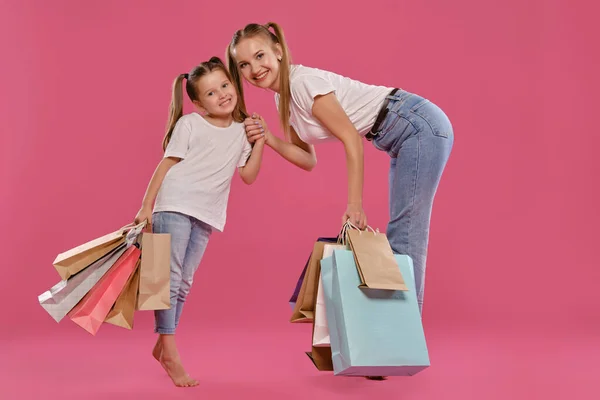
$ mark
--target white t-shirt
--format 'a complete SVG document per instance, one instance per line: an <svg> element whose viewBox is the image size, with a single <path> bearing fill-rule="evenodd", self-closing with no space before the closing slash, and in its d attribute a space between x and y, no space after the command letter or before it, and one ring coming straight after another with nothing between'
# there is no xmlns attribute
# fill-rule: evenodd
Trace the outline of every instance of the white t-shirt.
<svg viewBox="0 0 600 400"><path fill-rule="evenodd" d="M178 212L191 216L208 224L222 232L226 221L226 212L232 178L237 168L244 166L252 150L251 146L247 139L243 123L233 122L229 127L223 128L214 126L197 113L191 113L181 117L176 124L169 143L163 157L175 157L183 159L171 168L166 175L157 195L154 207L154 212L167 211Z"/></svg>
<svg viewBox="0 0 600 400"><path fill-rule="evenodd" d="M290 105L290 123L294 128L300 139L307 143L313 143L330 140L336 138L311 114L315 96L334 92L340 104L361 136L366 135L372 127L380 111L386 96L390 93L393 88L366 84L350 78L327 71L300 65L292 65L290 72L290 86L292 99ZM279 108L279 94L275 94L276 107Z"/></svg>

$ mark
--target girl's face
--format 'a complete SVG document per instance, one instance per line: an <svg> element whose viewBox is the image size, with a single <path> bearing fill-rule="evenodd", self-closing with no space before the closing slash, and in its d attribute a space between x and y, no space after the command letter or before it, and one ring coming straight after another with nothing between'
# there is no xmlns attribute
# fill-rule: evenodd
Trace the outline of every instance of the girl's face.
<svg viewBox="0 0 600 400"><path fill-rule="evenodd" d="M199 78L196 84L198 102L194 102L210 116L217 117L229 117L233 112L237 103L237 94L235 88L222 70L217 69Z"/></svg>
<svg viewBox="0 0 600 400"><path fill-rule="evenodd" d="M280 68L279 64L282 54L279 44L273 45L272 41L261 34L256 36L242 39L233 50L233 56L240 71L245 80L249 82L253 85L265 89L269 89L279 92L279 72Z"/></svg>

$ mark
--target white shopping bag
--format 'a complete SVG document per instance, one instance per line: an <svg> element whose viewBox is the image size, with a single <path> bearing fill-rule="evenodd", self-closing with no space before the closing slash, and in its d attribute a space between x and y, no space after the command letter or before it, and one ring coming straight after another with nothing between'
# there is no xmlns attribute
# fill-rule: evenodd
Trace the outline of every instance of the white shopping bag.
<svg viewBox="0 0 600 400"><path fill-rule="evenodd" d="M321 278L319 275L319 281L317 291L317 298L315 306L314 322L313 345L315 347L330 347L330 339L329 330L327 324L325 305L325 301ZM332 256L334 250L341 249L347 249L347 246L338 244L324 244L323 260L324 259Z"/></svg>

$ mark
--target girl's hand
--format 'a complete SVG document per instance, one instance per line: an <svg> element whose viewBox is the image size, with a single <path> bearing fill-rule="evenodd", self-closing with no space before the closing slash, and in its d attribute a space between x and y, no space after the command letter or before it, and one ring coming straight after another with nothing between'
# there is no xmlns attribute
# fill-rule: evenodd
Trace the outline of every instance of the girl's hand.
<svg viewBox="0 0 600 400"><path fill-rule="evenodd" d="M252 117L246 118L244 122L246 131L247 138L250 143L254 143L263 137L266 143L268 144L272 135L268 128L266 123L262 117L253 112Z"/></svg>
<svg viewBox="0 0 600 400"><path fill-rule="evenodd" d="M134 222L136 225L144 221L147 221L146 227L150 227L152 223L152 211L150 207L142 206L142 207L138 212L134 220Z"/></svg>
<svg viewBox="0 0 600 400"><path fill-rule="evenodd" d="M258 145L263 145L263 147L266 142L266 138L263 136L264 137L259 137L255 142L255 146Z"/></svg>
<svg viewBox="0 0 600 400"><path fill-rule="evenodd" d="M362 230L366 229L367 225L367 218L365 213L361 205L355 204L348 204L347 209L342 219L342 224L349 221L357 227Z"/></svg>

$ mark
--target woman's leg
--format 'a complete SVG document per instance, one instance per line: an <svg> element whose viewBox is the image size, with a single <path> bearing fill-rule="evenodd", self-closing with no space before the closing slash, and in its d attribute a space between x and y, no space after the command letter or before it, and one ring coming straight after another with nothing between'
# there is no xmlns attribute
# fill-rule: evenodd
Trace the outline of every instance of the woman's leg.
<svg viewBox="0 0 600 400"><path fill-rule="evenodd" d="M390 173L390 219L387 229L387 234L392 250L396 253L409 255L413 260L417 298L420 310L422 313L424 294L426 262L430 223L433 203L438 186L453 145L453 134L450 122L443 112L431 102L426 101L419 106L401 112L414 128L415 133L410 135L404 140L398 142L392 152L398 155L391 160Z"/></svg>

